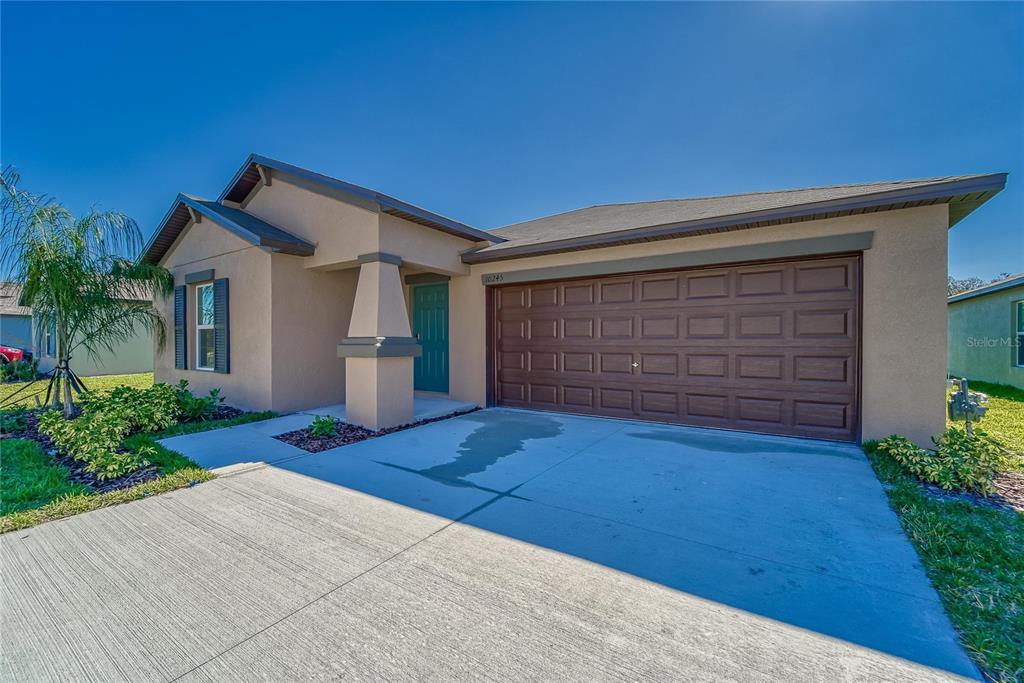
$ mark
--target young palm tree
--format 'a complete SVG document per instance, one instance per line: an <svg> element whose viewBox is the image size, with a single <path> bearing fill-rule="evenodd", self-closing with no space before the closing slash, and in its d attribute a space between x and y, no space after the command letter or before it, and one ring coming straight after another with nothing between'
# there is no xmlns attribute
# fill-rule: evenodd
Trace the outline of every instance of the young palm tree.
<svg viewBox="0 0 1024 683"><path fill-rule="evenodd" d="M0 241L0 271L22 285L22 303L32 308L37 328L54 330L57 361L47 392L55 408L62 403L65 417L73 415L73 393L86 390L72 368L73 357L81 349L95 358L103 349L113 352L116 345L132 338L140 326L152 331L162 348L167 334L162 317L149 302L153 296L168 296L173 290L173 276L164 268L134 261L142 246L142 234L134 221L122 213L91 211L80 218L47 196L35 195L19 189L19 175L9 167L0 178L0 210L2 214Z"/></svg>

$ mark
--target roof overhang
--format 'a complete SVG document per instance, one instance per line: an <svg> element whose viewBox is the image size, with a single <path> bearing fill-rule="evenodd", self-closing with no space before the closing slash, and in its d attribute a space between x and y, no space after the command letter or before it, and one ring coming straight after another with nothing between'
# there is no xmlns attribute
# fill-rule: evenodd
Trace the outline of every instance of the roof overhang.
<svg viewBox="0 0 1024 683"><path fill-rule="evenodd" d="M754 228L939 204L949 204L949 227L953 226L1005 187L1007 173L996 173L972 178L931 184L919 187L872 193L837 199L660 225L646 226L623 230L502 248L485 247L467 251L462 256L463 262L471 264L634 243Z"/></svg>
<svg viewBox="0 0 1024 683"><path fill-rule="evenodd" d="M158 227L153 236L143 250L140 260L152 263L159 263L191 221L197 222L207 218L252 244L278 252L307 257L314 253L314 246L287 232L255 217L232 208L197 199L184 194L179 194Z"/></svg>
<svg viewBox="0 0 1024 683"><path fill-rule="evenodd" d="M274 172L300 179L319 187L326 188L376 206L381 212L475 242L482 241L497 243L506 241L505 239L375 191L261 155L251 154L241 166L219 197L218 202L230 201L242 204L260 185L270 185Z"/></svg>
<svg viewBox="0 0 1024 683"><path fill-rule="evenodd" d="M1024 288L1024 272L976 289L967 291L948 298L947 303L952 303L983 296L995 293L1020 286Z"/></svg>

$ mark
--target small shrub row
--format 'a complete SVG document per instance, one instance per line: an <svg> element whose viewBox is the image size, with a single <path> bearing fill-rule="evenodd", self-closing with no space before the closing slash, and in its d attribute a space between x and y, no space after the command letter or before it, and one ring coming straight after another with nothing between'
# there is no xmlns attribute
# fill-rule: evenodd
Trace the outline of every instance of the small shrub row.
<svg viewBox="0 0 1024 683"><path fill-rule="evenodd" d="M947 490L962 490L987 496L995 491L993 483L997 474L1009 466L1010 455L1001 443L991 437L981 429L975 428L972 436L955 427L950 427L940 437L933 437L934 450L922 449L904 436L892 435L877 443L877 450L889 456L907 472L922 481L933 484Z"/></svg>
<svg viewBox="0 0 1024 683"><path fill-rule="evenodd" d="M20 382L34 380L38 374L38 360L34 359L30 361L21 359L0 364L0 381L7 382Z"/></svg>
<svg viewBox="0 0 1024 683"><path fill-rule="evenodd" d="M181 379L175 390L181 422L199 422L209 420L213 418L219 405L224 401L219 388L212 389L207 396L200 397L194 396L188 388L188 380Z"/></svg>
<svg viewBox="0 0 1024 683"><path fill-rule="evenodd" d="M173 388L165 384L157 384L145 389L124 386L116 388L108 395L82 395L83 414L76 419L66 420L59 411L47 411L39 417L39 431L49 436L56 446L70 457L84 463L84 469L96 475L99 480L117 478L147 465L148 447L133 452L121 448L122 441L132 433L163 430L176 422L179 411L178 402Z"/></svg>
<svg viewBox="0 0 1024 683"><path fill-rule="evenodd" d="M84 469L102 480L117 478L148 465L153 452L152 446L142 445L133 449L124 448L125 437L142 432L160 432L180 422L196 422L211 419L222 400L219 389L213 389L207 397L196 397L189 391L187 381L182 380L176 388L162 383L143 389L127 386L117 387L108 394L83 394L81 398L82 416L68 421L57 411L47 411L39 418L39 431L49 436L56 446L70 457L84 463Z"/></svg>
<svg viewBox="0 0 1024 683"><path fill-rule="evenodd" d="M5 434L21 432L26 430L28 426L27 415L27 409L23 406L13 408L4 410L0 410L0 434Z"/></svg>

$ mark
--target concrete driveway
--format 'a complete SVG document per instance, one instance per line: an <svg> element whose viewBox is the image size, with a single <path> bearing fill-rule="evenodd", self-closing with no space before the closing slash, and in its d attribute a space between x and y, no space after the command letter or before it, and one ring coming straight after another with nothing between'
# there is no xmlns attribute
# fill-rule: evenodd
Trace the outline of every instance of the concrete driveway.
<svg viewBox="0 0 1024 683"><path fill-rule="evenodd" d="M493 408L315 455L289 455L270 465L235 466L209 484L1 536L2 680L287 680L306 679L469 680L943 680L976 675L865 459L855 446Z"/></svg>

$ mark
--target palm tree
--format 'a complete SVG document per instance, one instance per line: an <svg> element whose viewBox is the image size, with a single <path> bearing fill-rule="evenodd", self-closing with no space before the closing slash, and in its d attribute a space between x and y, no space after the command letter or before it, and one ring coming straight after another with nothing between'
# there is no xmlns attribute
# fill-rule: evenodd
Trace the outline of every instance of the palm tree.
<svg viewBox="0 0 1024 683"><path fill-rule="evenodd" d="M173 291L173 276L163 267L134 261L144 243L137 224L121 212L92 210L79 218L51 198L18 189L20 178L15 169L7 168L0 179L0 210L2 217L0 240L0 271L22 285L22 304L32 308L37 329L52 329L55 335L57 363L47 389L47 398L55 408L62 403L65 417L73 416L73 390L80 393L86 389L70 365L75 354L82 349L94 358L104 349L112 352L117 344L129 340L140 326L153 332L161 348L166 342L165 322L150 302L154 295L167 296Z"/></svg>

